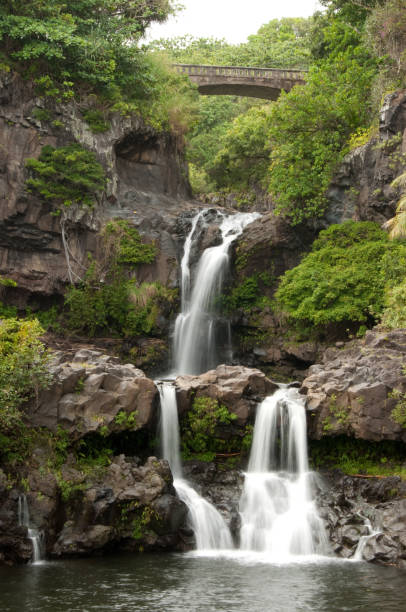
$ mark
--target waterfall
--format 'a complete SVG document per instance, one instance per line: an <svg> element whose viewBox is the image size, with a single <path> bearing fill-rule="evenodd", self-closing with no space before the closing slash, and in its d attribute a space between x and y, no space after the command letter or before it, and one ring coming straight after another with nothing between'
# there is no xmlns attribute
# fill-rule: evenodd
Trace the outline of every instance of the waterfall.
<svg viewBox="0 0 406 612"><path fill-rule="evenodd" d="M265 399L259 407L255 423L253 442L240 505L241 524L240 545L242 550L263 552L276 561L285 560L298 555L327 554L328 550L327 540L322 521L318 515L311 493L311 475L308 470L306 435L306 419L303 400L296 389L283 387Z"/></svg>
<svg viewBox="0 0 406 612"><path fill-rule="evenodd" d="M37 529L30 526L30 518L27 498L25 494L21 494L18 499L18 524L27 528L27 534L32 543L33 554L32 557L32 562L35 563L41 562L43 558L43 547L42 534Z"/></svg>
<svg viewBox="0 0 406 612"><path fill-rule="evenodd" d="M190 522L195 535L197 550L206 550L231 549L233 545L229 530L223 518L216 508L196 492L182 477L179 439L179 427L175 386L169 382L161 381L158 385L161 403L161 419L160 428L163 458L168 460L174 477L174 486L180 498L188 506Z"/></svg>
<svg viewBox="0 0 406 612"><path fill-rule="evenodd" d="M190 254L197 225L206 211L201 211L194 217L191 230L185 241L184 253L181 264L182 309L175 322L173 345L173 355L176 374L199 374L217 366L223 354L229 358L231 351L231 337L229 323L225 323L222 331L217 311L216 299L221 295L222 287L228 271L229 259L229 248L231 244L242 232L246 226L260 216L258 213L240 213L226 216L222 214L223 219L220 227L222 242L217 246L207 248L200 257L192 289L191 283L190 264ZM221 330L223 336L224 350L219 354Z"/></svg>
<svg viewBox="0 0 406 612"><path fill-rule="evenodd" d="M358 544L353 556L352 556L351 560L356 561L363 561L363 552L368 541L370 539L381 533L381 530L374 530L372 526L371 521L367 518L360 515L364 520L364 526L368 529L368 534L360 537Z"/></svg>

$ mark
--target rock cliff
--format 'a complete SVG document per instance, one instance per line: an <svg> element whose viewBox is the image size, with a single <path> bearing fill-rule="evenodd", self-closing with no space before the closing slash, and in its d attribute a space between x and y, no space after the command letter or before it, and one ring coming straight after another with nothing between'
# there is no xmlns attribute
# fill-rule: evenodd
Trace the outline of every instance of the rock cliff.
<svg viewBox="0 0 406 612"><path fill-rule="evenodd" d="M176 283L176 258L178 247L174 230L175 220L182 210L189 210L193 204L185 202L190 195L180 143L168 134L158 134L139 119L116 115L112 117L107 132L93 133L83 116L87 101L58 104L38 96L32 83L12 73L2 73L0 80L0 274L17 281L17 288L7 290L7 299L22 307L27 303L43 302L52 297L60 296L68 282L66 255L67 248L74 273L81 276L87 265L87 253L97 254L97 232L107 220L116 217L126 219L150 240L154 239L160 250L156 262L139 271L139 280L159 280L165 284ZM63 244L60 217L54 215L50 204L27 192L25 185L27 174L25 163L26 158L38 158L43 146L65 146L75 142L94 152L105 170L108 180L107 187L96 207L91 211L66 209L64 228L67 242Z"/></svg>

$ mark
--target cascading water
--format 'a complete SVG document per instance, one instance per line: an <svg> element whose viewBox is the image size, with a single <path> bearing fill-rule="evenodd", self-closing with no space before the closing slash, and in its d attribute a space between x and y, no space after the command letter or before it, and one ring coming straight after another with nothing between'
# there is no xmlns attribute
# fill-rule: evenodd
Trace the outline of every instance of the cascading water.
<svg viewBox="0 0 406 612"><path fill-rule="evenodd" d="M372 527L371 521L367 518L360 515L364 520L364 526L367 530L368 534L360 537L357 547L353 556L350 560L357 561L363 561L363 552L368 541L370 539L380 534L381 531Z"/></svg>
<svg viewBox="0 0 406 612"><path fill-rule="evenodd" d="M241 523L240 546L242 551L261 551L278 561L298 555L327 554L328 550L326 534L312 499L307 459L306 420L303 402L295 389L283 387L264 401L258 410L250 459L240 504ZM192 289L190 269L190 254L199 221L204 217L204 210L193 219L191 230L186 240L181 267L182 309L176 320L173 351L175 367L173 374L198 374L217 366L221 353L218 349L216 298L220 296L229 261L228 250L233 241L258 214L242 214L224 216L221 226L222 244L206 249L199 260ZM179 431L175 387L169 383L158 383L161 400L161 435L163 446L163 456L169 461L175 478L174 483L180 498L187 504L196 539L198 549L223 550L233 548L231 535L222 517L214 507L201 497L183 480L179 452ZM230 331L229 326L224 335L231 349Z"/></svg>
<svg viewBox="0 0 406 612"><path fill-rule="evenodd" d="M328 554L327 540L323 525L311 496L311 475L308 470L306 435L306 419L303 401L296 389L283 387L265 399L260 406L256 418L252 449L240 504L241 525L240 546L242 550L263 552L276 561L286 560L298 555Z"/></svg>
<svg viewBox="0 0 406 612"><path fill-rule="evenodd" d="M43 557L43 553L42 552L43 546L41 534L38 530L30 526L30 518L27 498L25 494L21 494L18 499L18 524L27 528L27 534L32 543L33 554L32 557L32 562L37 563L41 561Z"/></svg>
<svg viewBox="0 0 406 612"><path fill-rule="evenodd" d="M215 507L197 493L182 477L182 471L180 455L179 434L179 428L176 397L176 390L173 384L161 381L158 385L161 403L161 426L160 424L163 457L169 461L174 478L174 485L180 498L188 506L190 519L195 535L197 550L208 550L229 549L233 547L232 539L228 528L224 520Z"/></svg>
<svg viewBox="0 0 406 612"><path fill-rule="evenodd" d="M222 241L219 245L205 249L199 261L192 290L190 279L190 254L197 225L206 211L202 211L196 215L193 221L191 230L185 242L184 254L181 265L182 309L175 322L173 349L174 367L176 374L199 374L217 366L219 362L218 339L218 327L219 321L216 310L216 300L220 295L228 269L229 261L229 248L231 244L242 232L246 226L260 216L258 213L239 213L227 216L223 215L223 219L220 228ZM228 322L223 332L225 347L223 354L229 356L231 352L231 336Z"/></svg>
<svg viewBox="0 0 406 612"><path fill-rule="evenodd" d="M172 375L187 374L198 374L218 365L219 354L217 348L217 320L215 304L216 298L220 295L228 266L228 251L231 244L242 232L245 227L260 215L256 213L238 214L226 216L220 213L223 219L220 228L222 239L221 245L205 249L199 261L194 284L192 290L190 267L190 255L198 223L208 211L202 210L194 217L191 229L185 241L183 258L181 264L181 311L176 320L174 334L173 354L175 367ZM224 520L215 507L197 493L182 477L182 472L179 448L179 429L175 388L169 382L158 382L161 402L161 436L163 457L169 461L174 477L174 484L179 496L187 505L196 540L197 550L232 549L233 543L229 530ZM225 338L229 358L231 351L231 331L228 323Z"/></svg>

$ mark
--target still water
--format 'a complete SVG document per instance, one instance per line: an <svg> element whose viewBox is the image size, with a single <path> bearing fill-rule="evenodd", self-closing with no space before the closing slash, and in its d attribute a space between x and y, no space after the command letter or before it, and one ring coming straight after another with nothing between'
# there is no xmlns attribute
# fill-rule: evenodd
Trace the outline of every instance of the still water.
<svg viewBox="0 0 406 612"><path fill-rule="evenodd" d="M311 612L367 611L372 612L406 612L406 572L362 563L331 561L292 563L288 565L274 565L247 557L207 557L190 554L146 555L127 556L127 555L72 561L50 562L39 565L0 569L0 611L7 612L39 611L46 612L128 611L173 612L183 611L192 612L229 612L233 611L256 612Z"/></svg>

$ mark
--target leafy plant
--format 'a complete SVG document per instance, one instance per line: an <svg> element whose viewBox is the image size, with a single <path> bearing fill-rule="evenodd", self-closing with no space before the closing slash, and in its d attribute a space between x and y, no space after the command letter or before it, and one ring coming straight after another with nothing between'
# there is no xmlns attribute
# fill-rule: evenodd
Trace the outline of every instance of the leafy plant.
<svg viewBox="0 0 406 612"><path fill-rule="evenodd" d="M318 239L313 243L312 250L297 267L285 273L282 278L275 297L280 309L287 314L291 321L298 323L309 332L313 326L321 327L342 322L354 322L366 324L377 319L384 308L385 287L397 284L404 276L404 266L406 254L406 245L401 243L393 244L378 225L371 222L355 222L349 221L339 225L333 225L328 229L321 232Z"/></svg>
<svg viewBox="0 0 406 612"><path fill-rule="evenodd" d="M237 418L235 414L230 412L227 408L216 400L209 397L200 397L194 399L192 407L182 425L182 445L183 455L187 458L193 456L203 460L209 461L213 459L216 453L224 451L225 447L225 443L223 439L215 434L217 430L221 425L228 425L233 422Z"/></svg>
<svg viewBox="0 0 406 612"><path fill-rule="evenodd" d="M31 170L32 176L25 181L29 191L37 193L46 200L50 201L58 206L69 206L76 204L90 208L94 206L99 192L104 189L106 182L104 170L101 164L97 161L94 153L86 150L78 144L74 144L56 149L49 145L44 146L38 159L28 158L25 162L27 168Z"/></svg>
<svg viewBox="0 0 406 612"><path fill-rule="evenodd" d="M21 407L24 401L38 393L40 389L47 387L51 380L51 375L48 370L49 355L40 338L43 331L37 320L21 320L14 318L0 320L0 432L6 435L22 427L22 418Z"/></svg>

